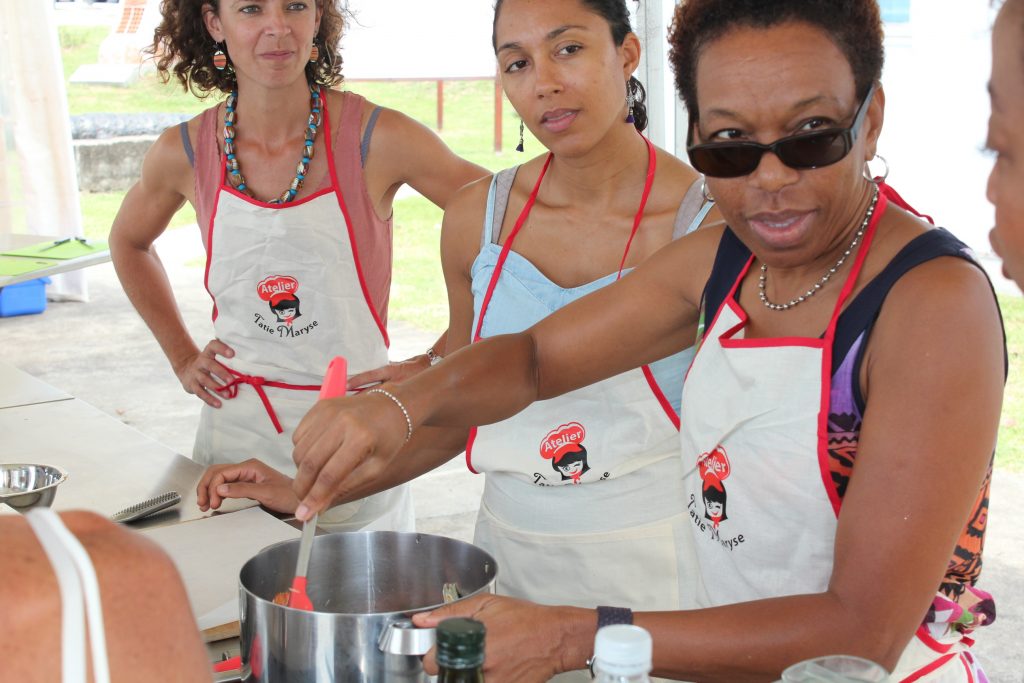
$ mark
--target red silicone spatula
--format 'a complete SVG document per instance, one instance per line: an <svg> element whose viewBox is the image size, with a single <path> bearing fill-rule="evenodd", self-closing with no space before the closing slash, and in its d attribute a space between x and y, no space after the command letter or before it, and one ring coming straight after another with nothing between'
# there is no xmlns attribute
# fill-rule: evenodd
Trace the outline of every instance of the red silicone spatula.
<svg viewBox="0 0 1024 683"><path fill-rule="evenodd" d="M307 593L307 575L312 543L319 515L314 515L304 523L300 543L296 571L289 593L288 606L297 609L308 611L313 611L313 605ZM344 395L346 391L347 377L347 363L345 357L337 356L330 363L324 378L319 395L319 400Z"/></svg>

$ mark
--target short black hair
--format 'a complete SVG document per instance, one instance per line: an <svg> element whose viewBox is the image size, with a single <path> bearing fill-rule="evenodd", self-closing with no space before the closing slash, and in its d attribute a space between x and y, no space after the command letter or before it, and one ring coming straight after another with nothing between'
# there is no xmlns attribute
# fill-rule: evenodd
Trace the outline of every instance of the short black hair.
<svg viewBox="0 0 1024 683"><path fill-rule="evenodd" d="M702 48L735 27L767 28L791 21L804 22L819 28L829 36L845 56L854 75L858 96L865 95L869 87L880 79L884 61L884 32L877 0L683 0L676 8L669 34L670 58L674 71L677 90L694 121L698 118L696 87L696 66Z"/></svg>

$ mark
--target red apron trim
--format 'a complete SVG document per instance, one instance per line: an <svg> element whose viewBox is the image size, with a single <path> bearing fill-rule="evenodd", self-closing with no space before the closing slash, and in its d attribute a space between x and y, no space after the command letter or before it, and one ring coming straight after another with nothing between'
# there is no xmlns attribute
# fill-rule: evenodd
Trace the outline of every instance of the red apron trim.
<svg viewBox="0 0 1024 683"><path fill-rule="evenodd" d="M953 646L953 644L944 644L932 637L927 627L923 624L918 627L915 635L930 649L938 653L947 653Z"/></svg>
<svg viewBox="0 0 1024 683"><path fill-rule="evenodd" d="M879 224L889 204L884 189L880 186L878 199L873 215L853 264L841 290L823 340L821 398L818 419L818 453L819 467L822 483L837 518L840 512L842 502L835 482L832 476L828 446L828 416L831 397L832 364L835 330L844 305L851 295L868 254Z"/></svg>
<svg viewBox="0 0 1024 683"><path fill-rule="evenodd" d="M736 299L737 290L752 266L756 257L752 254L737 278L723 304L729 306L741 321L718 337L718 342L724 348L765 348L787 346L799 346L822 349L821 390L818 418L817 448L820 474L827 495L837 517L841 506L841 500L831 475L828 450L828 408L830 403L832 350L836 325L845 303L855 286L875 233L887 206L889 187L881 184L875 211L853 264L841 290L823 339L796 337L745 339L732 339L740 330L749 323L749 316Z"/></svg>
<svg viewBox="0 0 1024 683"><path fill-rule="evenodd" d="M214 193L214 203L207 229L205 248L206 252L206 260L203 279L204 287L211 298L213 302L212 319L215 323L218 315L218 311L216 299L210 290L208 283L213 251L213 236L215 220L218 210L221 193L219 190ZM221 153L221 170L220 174L219 187L225 186L226 162L226 156Z"/></svg>
<svg viewBox="0 0 1024 683"><path fill-rule="evenodd" d="M956 653L950 653L935 660L906 677L901 679L900 683L912 683L920 679L938 669L956 656Z"/></svg>
<svg viewBox="0 0 1024 683"><path fill-rule="evenodd" d="M278 210L297 206L332 192L336 194L340 208L344 216L355 267L361 290L368 309L381 334L386 347L390 345L386 327L372 302L360 260L351 218L343 197L340 184L337 178L336 167L333 152L333 143L327 99L321 87L321 99L323 110L323 124L326 154L328 163L331 186L302 199L284 204L271 204L257 200L238 191L226 183L226 156L221 152L221 170L220 187L216 195L207 235L207 256L204 285L214 302L213 321L217 319L217 306L215 297L209 291L208 280L213 251L213 229L221 191L227 192L253 205Z"/></svg>
<svg viewBox="0 0 1024 683"><path fill-rule="evenodd" d="M964 667L966 672L967 676L968 683L975 683L975 678L970 665L967 658L964 653L960 653L960 660Z"/></svg>
<svg viewBox="0 0 1024 683"><path fill-rule="evenodd" d="M470 430L465 451L465 455L467 467L472 474L481 474L472 466L472 451L475 440L477 436L477 428L473 426Z"/></svg>
<svg viewBox="0 0 1024 683"><path fill-rule="evenodd" d="M932 217L928 215L920 213L906 202L894 189L878 179L875 180L880 183L880 188L884 196L901 208L917 216L926 220L934 226L935 223Z"/></svg>
<svg viewBox="0 0 1024 683"><path fill-rule="evenodd" d="M481 305L481 310L473 338L474 343L480 340L483 320L501 272L515 237L525 222L536 200L541 183L553 158L553 153L549 153L526 203L517 220L500 253Z"/></svg>
<svg viewBox="0 0 1024 683"><path fill-rule="evenodd" d="M385 325L372 301L363 271L353 227L353 223L343 196L340 184L337 177L336 166L331 143L331 132L327 107L327 96L320 97L324 104L324 129L328 142L326 146L328 150L327 158L333 186L336 192L339 205L344 216L357 275L364 298L372 317L381 333L385 346L390 348L390 341Z"/></svg>
<svg viewBox="0 0 1024 683"><path fill-rule="evenodd" d="M320 391L321 385L295 385L282 382L268 381L263 377L243 374L227 368L234 377L231 382L214 390L225 395L229 399L234 398L238 391L238 385L247 384L253 387L260 398L273 425L279 434L284 431L269 399L264 390L264 386L289 390Z"/></svg>
<svg viewBox="0 0 1024 683"><path fill-rule="evenodd" d="M670 403L658 384L649 366L644 364L642 371L656 399L677 431L680 429L680 420L679 416L672 407Z"/></svg>
<svg viewBox="0 0 1024 683"><path fill-rule="evenodd" d="M523 226L536 201L542 181L546 174L554 157L553 153L549 152L530 194L502 248L496 263L482 302L472 342L480 342L484 318L504 265L516 237ZM652 190L656 172L657 160L656 151L651 141L638 132L645 143L648 151L648 167L641 199L619 267L616 280L620 278L632 243L642 221L646 205ZM680 425L679 418L661 391L647 365L641 367L656 399L662 407L671 423L678 431ZM467 466L472 472L478 473L472 466L471 455L472 445L476 435L476 429L472 428L467 442L466 453Z"/></svg>
<svg viewBox="0 0 1024 683"><path fill-rule="evenodd" d="M308 196L285 203L271 203L262 201L249 196L233 187L229 185L225 185L222 189L251 205L263 208L275 210L281 210L304 204L320 197L331 193L334 189L331 187L324 188Z"/></svg>

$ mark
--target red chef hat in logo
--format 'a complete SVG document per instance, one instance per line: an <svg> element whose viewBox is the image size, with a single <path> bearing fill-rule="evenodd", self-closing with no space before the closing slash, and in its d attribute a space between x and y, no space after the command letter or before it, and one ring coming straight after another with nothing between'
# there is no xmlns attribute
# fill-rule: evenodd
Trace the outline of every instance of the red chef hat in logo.
<svg viewBox="0 0 1024 683"><path fill-rule="evenodd" d="M291 293L278 293L271 296L269 303L273 306L278 306L282 301L287 300L294 300L295 295Z"/></svg>
<svg viewBox="0 0 1024 683"><path fill-rule="evenodd" d="M264 279L257 286L257 291L260 298L274 306L278 304L283 300L295 298L295 293L298 288L298 283L296 279L290 276L282 275L275 275Z"/></svg>
<svg viewBox="0 0 1024 683"><path fill-rule="evenodd" d="M724 485L718 477L712 473L708 473L703 480L702 492L706 493L710 489L715 489L721 493L724 493Z"/></svg>
<svg viewBox="0 0 1024 683"><path fill-rule="evenodd" d="M540 455L546 459L553 459L556 464L568 453L579 451L585 435L585 428L579 422L572 422L560 426L556 429L549 432L542 441L540 447Z"/></svg>

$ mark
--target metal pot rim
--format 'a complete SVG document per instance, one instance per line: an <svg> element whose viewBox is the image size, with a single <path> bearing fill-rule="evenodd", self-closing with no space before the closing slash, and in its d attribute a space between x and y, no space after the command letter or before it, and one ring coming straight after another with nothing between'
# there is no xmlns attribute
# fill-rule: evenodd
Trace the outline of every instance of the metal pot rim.
<svg viewBox="0 0 1024 683"><path fill-rule="evenodd" d="M289 539L266 546L244 563L239 573L239 589L259 604L265 604L291 612L332 617L386 617L390 619L409 619L413 614L431 611L444 606L444 602L396 611L384 612L334 612L314 610L307 611L276 603L261 597L247 587L242 580L242 575L252 561L278 547L297 544L299 539ZM488 592L496 579L499 567L491 554L474 544L450 537L419 532L370 531L346 532L346 534L390 534L411 535L447 541L472 547L491 563L493 571L489 581L475 590L460 596L459 601L484 592Z"/></svg>

